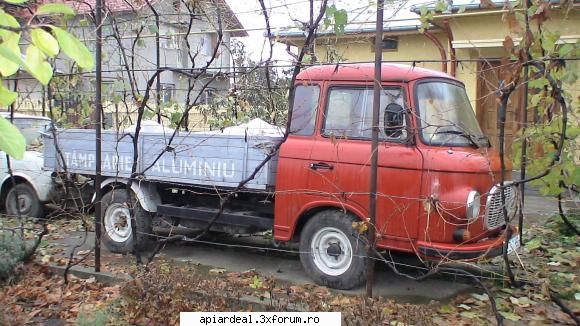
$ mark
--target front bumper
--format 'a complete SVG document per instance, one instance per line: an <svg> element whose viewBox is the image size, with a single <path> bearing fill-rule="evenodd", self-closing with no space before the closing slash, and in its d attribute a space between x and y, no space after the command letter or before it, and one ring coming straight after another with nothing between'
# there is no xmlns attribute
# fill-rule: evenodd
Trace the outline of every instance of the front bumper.
<svg viewBox="0 0 580 326"><path fill-rule="evenodd" d="M438 243L419 241L417 245L420 255L426 258L440 260L444 259L457 260L478 260L486 258L491 258L499 256L503 254L504 242L505 233L502 232L496 237L473 243L458 244L444 243ZM510 226L512 230L512 238L518 234L518 231L516 227Z"/></svg>

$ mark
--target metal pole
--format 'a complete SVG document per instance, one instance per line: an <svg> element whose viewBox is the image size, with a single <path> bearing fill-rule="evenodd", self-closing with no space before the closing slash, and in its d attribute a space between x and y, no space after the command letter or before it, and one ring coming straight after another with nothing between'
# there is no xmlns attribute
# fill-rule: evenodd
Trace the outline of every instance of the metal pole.
<svg viewBox="0 0 580 326"><path fill-rule="evenodd" d="M155 11L155 21L157 30L155 35L156 47L156 68L158 72L161 66L160 59L160 33L159 29L160 27L160 23L159 14ZM156 103L158 112L157 115L157 122L161 124L161 113L160 109L161 101L161 85L160 74L156 80Z"/></svg>
<svg viewBox="0 0 580 326"><path fill-rule="evenodd" d="M310 5L309 3L310 11L310 15L309 28L313 28L314 20L314 0L310 0ZM315 46L314 48L315 39L312 41L310 45L310 53L311 57L310 59L310 63L313 64L315 63Z"/></svg>
<svg viewBox="0 0 580 326"><path fill-rule="evenodd" d="M520 180L524 180L526 176L527 156L527 141L525 134L528 117L527 110L529 86L528 84L529 80L529 65L526 64L523 71L524 85L522 121L523 121L522 128L522 146L520 172ZM521 205L518 220L518 224L520 239L520 245L524 245L523 234L523 213L525 194L525 183L520 183L521 201ZM525 4L525 17L526 35L528 35L530 30L528 12L529 4L530 6L529 0L524 0ZM525 42L526 61L530 59L529 50L528 42Z"/></svg>
<svg viewBox="0 0 580 326"><path fill-rule="evenodd" d="M370 188L369 213L370 224L368 230L368 236L369 246L367 250L367 269L366 292L368 298L372 297L372 292L374 276L374 260L371 258L374 256L376 215L377 184L378 164L378 150L379 126L380 98L381 93L382 69L382 51L383 29L383 20L384 0L378 0L377 5L376 33L375 40L375 63L373 107L372 126L371 163Z"/></svg>
<svg viewBox="0 0 580 326"><path fill-rule="evenodd" d="M95 272L100 272L100 250L101 228L101 195L100 191L101 187L101 146L102 106L102 22L102 10L105 0L96 0L95 13L96 22L97 26L96 31L96 90L95 98L96 106L96 139L95 170Z"/></svg>

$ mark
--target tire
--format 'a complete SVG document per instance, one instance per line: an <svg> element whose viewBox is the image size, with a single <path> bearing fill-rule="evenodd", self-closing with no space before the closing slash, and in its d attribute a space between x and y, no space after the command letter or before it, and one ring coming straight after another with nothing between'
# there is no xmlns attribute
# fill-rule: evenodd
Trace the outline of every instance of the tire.
<svg viewBox="0 0 580 326"><path fill-rule="evenodd" d="M24 183L20 183L10 189L6 195L5 198L4 206L8 215L17 216L19 215L34 218L41 218L43 215L43 205L40 201L34 189L28 184Z"/></svg>
<svg viewBox="0 0 580 326"><path fill-rule="evenodd" d="M143 209L137 200L133 205L133 212L135 216L137 236L132 233L129 205L134 202L128 198L126 189L116 189L107 193L102 197L101 204L102 242L109 251L116 253L129 253L135 250L140 251L150 250L154 243L152 235L152 218L151 214Z"/></svg>
<svg viewBox="0 0 580 326"><path fill-rule="evenodd" d="M351 226L354 220L351 216L340 211L328 210L314 215L305 225L300 236L300 257L303 267L308 275L318 284L332 288L345 290L353 288L361 284L366 277L366 250L363 242L357 237L363 237ZM322 246L326 250L316 250Z"/></svg>

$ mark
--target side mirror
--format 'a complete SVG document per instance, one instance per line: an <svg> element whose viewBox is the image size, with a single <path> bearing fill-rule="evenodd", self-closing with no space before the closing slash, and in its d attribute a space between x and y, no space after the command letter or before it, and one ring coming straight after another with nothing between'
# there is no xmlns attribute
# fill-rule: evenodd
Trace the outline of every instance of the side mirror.
<svg viewBox="0 0 580 326"><path fill-rule="evenodd" d="M384 119L384 123L385 133L389 138L400 138L403 134L405 122L405 112L404 108L400 105L395 103L390 103L385 109Z"/></svg>

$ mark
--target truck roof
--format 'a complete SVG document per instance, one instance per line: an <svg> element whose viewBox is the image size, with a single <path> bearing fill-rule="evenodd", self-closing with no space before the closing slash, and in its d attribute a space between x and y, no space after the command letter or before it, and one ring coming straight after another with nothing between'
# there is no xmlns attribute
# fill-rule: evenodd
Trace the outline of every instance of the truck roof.
<svg viewBox="0 0 580 326"><path fill-rule="evenodd" d="M374 77L374 63L362 63L358 64L342 63L337 64L332 64L309 67L297 75L297 80L331 80L354 81L373 81ZM418 79L425 78L445 78L455 80L456 79L447 74L440 72L423 68L400 64L382 63L382 81L392 81L407 82Z"/></svg>

